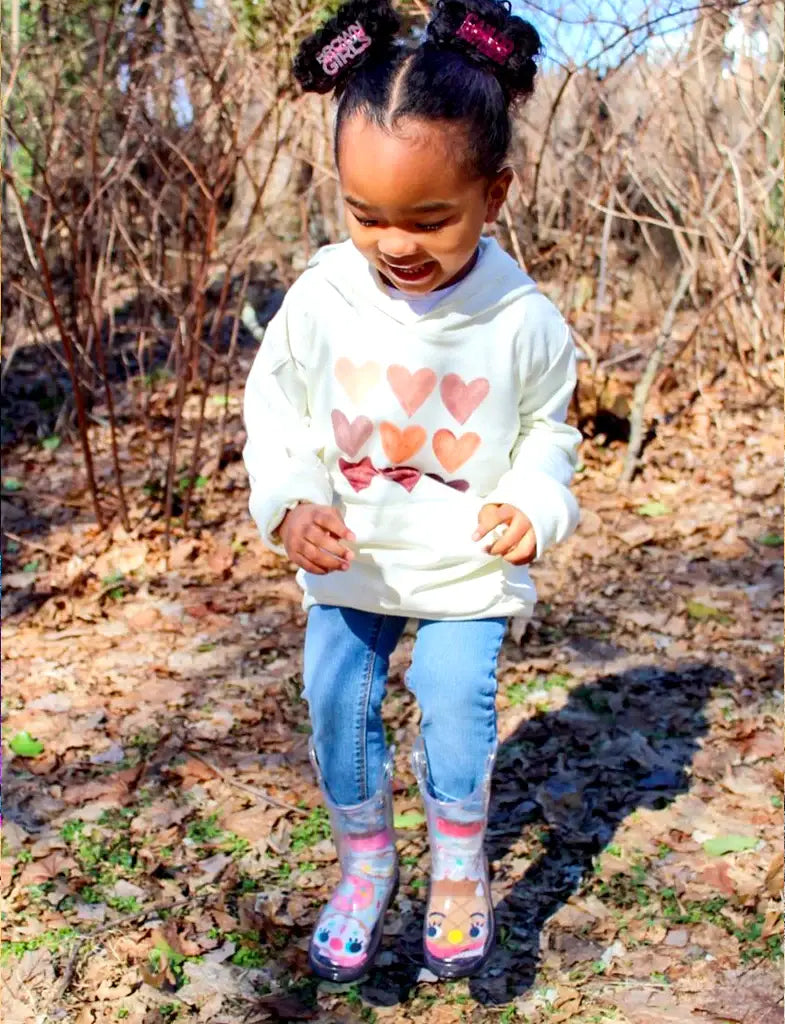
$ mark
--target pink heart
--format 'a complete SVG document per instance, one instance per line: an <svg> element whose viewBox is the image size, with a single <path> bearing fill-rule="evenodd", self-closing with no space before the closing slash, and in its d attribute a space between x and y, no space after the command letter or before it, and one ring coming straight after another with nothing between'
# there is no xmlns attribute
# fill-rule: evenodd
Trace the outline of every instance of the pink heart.
<svg viewBox="0 0 785 1024"><path fill-rule="evenodd" d="M448 374L442 379L440 390L443 402L448 410L460 424L465 423L472 414L485 399L489 391L489 381L485 378L478 378L466 384L458 374Z"/></svg>
<svg viewBox="0 0 785 1024"><path fill-rule="evenodd" d="M428 368L424 368L412 373L402 366L398 365L391 365L387 372L387 378L394 393L408 416L412 416L428 397L434 389L437 379L436 374Z"/></svg>
<svg viewBox="0 0 785 1024"><path fill-rule="evenodd" d="M332 411L331 417L336 441L339 447L349 455L354 458L373 433L373 425L370 419L364 416L359 416L350 423L344 413L337 409Z"/></svg>

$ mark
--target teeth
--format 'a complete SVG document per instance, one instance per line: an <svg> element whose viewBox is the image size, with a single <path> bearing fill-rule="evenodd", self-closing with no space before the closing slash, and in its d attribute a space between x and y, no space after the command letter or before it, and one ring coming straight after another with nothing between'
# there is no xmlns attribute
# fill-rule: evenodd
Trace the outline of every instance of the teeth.
<svg viewBox="0 0 785 1024"><path fill-rule="evenodd" d="M396 273L404 276L411 275L416 276L422 273L427 268L428 264L423 264L416 267L401 268L395 267L390 268Z"/></svg>

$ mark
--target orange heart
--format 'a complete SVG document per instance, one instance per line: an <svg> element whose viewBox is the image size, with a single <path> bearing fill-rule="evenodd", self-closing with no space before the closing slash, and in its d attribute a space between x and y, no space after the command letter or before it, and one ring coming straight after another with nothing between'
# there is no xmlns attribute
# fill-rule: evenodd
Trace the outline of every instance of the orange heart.
<svg viewBox="0 0 785 1024"><path fill-rule="evenodd" d="M355 404L359 404L363 397L377 385L380 375L380 368L378 364L370 361L356 367L348 358L342 357L335 363L335 375Z"/></svg>
<svg viewBox="0 0 785 1024"><path fill-rule="evenodd" d="M383 448L391 463L398 464L406 462L423 446L427 437L427 432L423 427L414 425L409 426L402 430L390 422L381 422L380 431Z"/></svg>
<svg viewBox="0 0 785 1024"><path fill-rule="evenodd" d="M443 428L435 433L432 442L434 452L441 465L449 472L454 472L458 469L474 454L481 442L480 436L472 432L467 433L458 438L449 430Z"/></svg>

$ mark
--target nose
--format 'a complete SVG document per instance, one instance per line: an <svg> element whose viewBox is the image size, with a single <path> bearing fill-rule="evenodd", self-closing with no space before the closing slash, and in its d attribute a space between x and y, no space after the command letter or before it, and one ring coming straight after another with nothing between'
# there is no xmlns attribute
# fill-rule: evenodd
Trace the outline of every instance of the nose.
<svg viewBox="0 0 785 1024"><path fill-rule="evenodd" d="M447 938L449 943L455 945L459 944L463 939L463 934L461 930L457 929L453 929L448 933Z"/></svg>
<svg viewBox="0 0 785 1024"><path fill-rule="evenodd" d="M378 243L378 248L382 257L393 260L411 257L417 253L418 247L414 239L402 232L390 231L383 234Z"/></svg>
<svg viewBox="0 0 785 1024"><path fill-rule="evenodd" d="M332 949L336 950L340 950L342 947L342 943L339 938L333 937L330 941L329 945Z"/></svg>

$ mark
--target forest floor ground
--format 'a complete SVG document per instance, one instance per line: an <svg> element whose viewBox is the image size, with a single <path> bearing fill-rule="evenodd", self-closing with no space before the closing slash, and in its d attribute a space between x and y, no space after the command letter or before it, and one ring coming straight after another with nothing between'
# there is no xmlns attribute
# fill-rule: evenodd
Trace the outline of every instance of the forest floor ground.
<svg viewBox="0 0 785 1024"><path fill-rule="evenodd" d="M617 485L623 446L586 442L575 487L584 512L579 532L534 568L540 599L531 623L512 622L500 659L498 704L500 739L488 840L500 942L481 977L441 983L421 967L421 931L428 872L427 836L408 758L419 714L403 679L413 639L408 632L393 661L384 719L397 748L395 805L403 878L376 965L365 980L347 987L320 983L307 973L309 930L337 878L337 866L307 755L309 724L300 691L304 616L290 565L264 550L247 515L237 389L229 392L229 464L202 467L189 531L175 525L171 550L164 549L159 486L149 469L168 429L173 382L157 384L145 425L121 404L121 448L133 529L94 527L79 447L66 436L19 442L5 452L3 472L3 1019L7 1024L187 1021L234 1024L268 1021L580 1024L778 1024L782 1019L782 414L723 381L659 429L645 452L645 470L629 488ZM109 478L109 445L99 411L94 429L99 479ZM209 405L208 429L228 407ZM186 406L186 428L199 396Z"/></svg>

